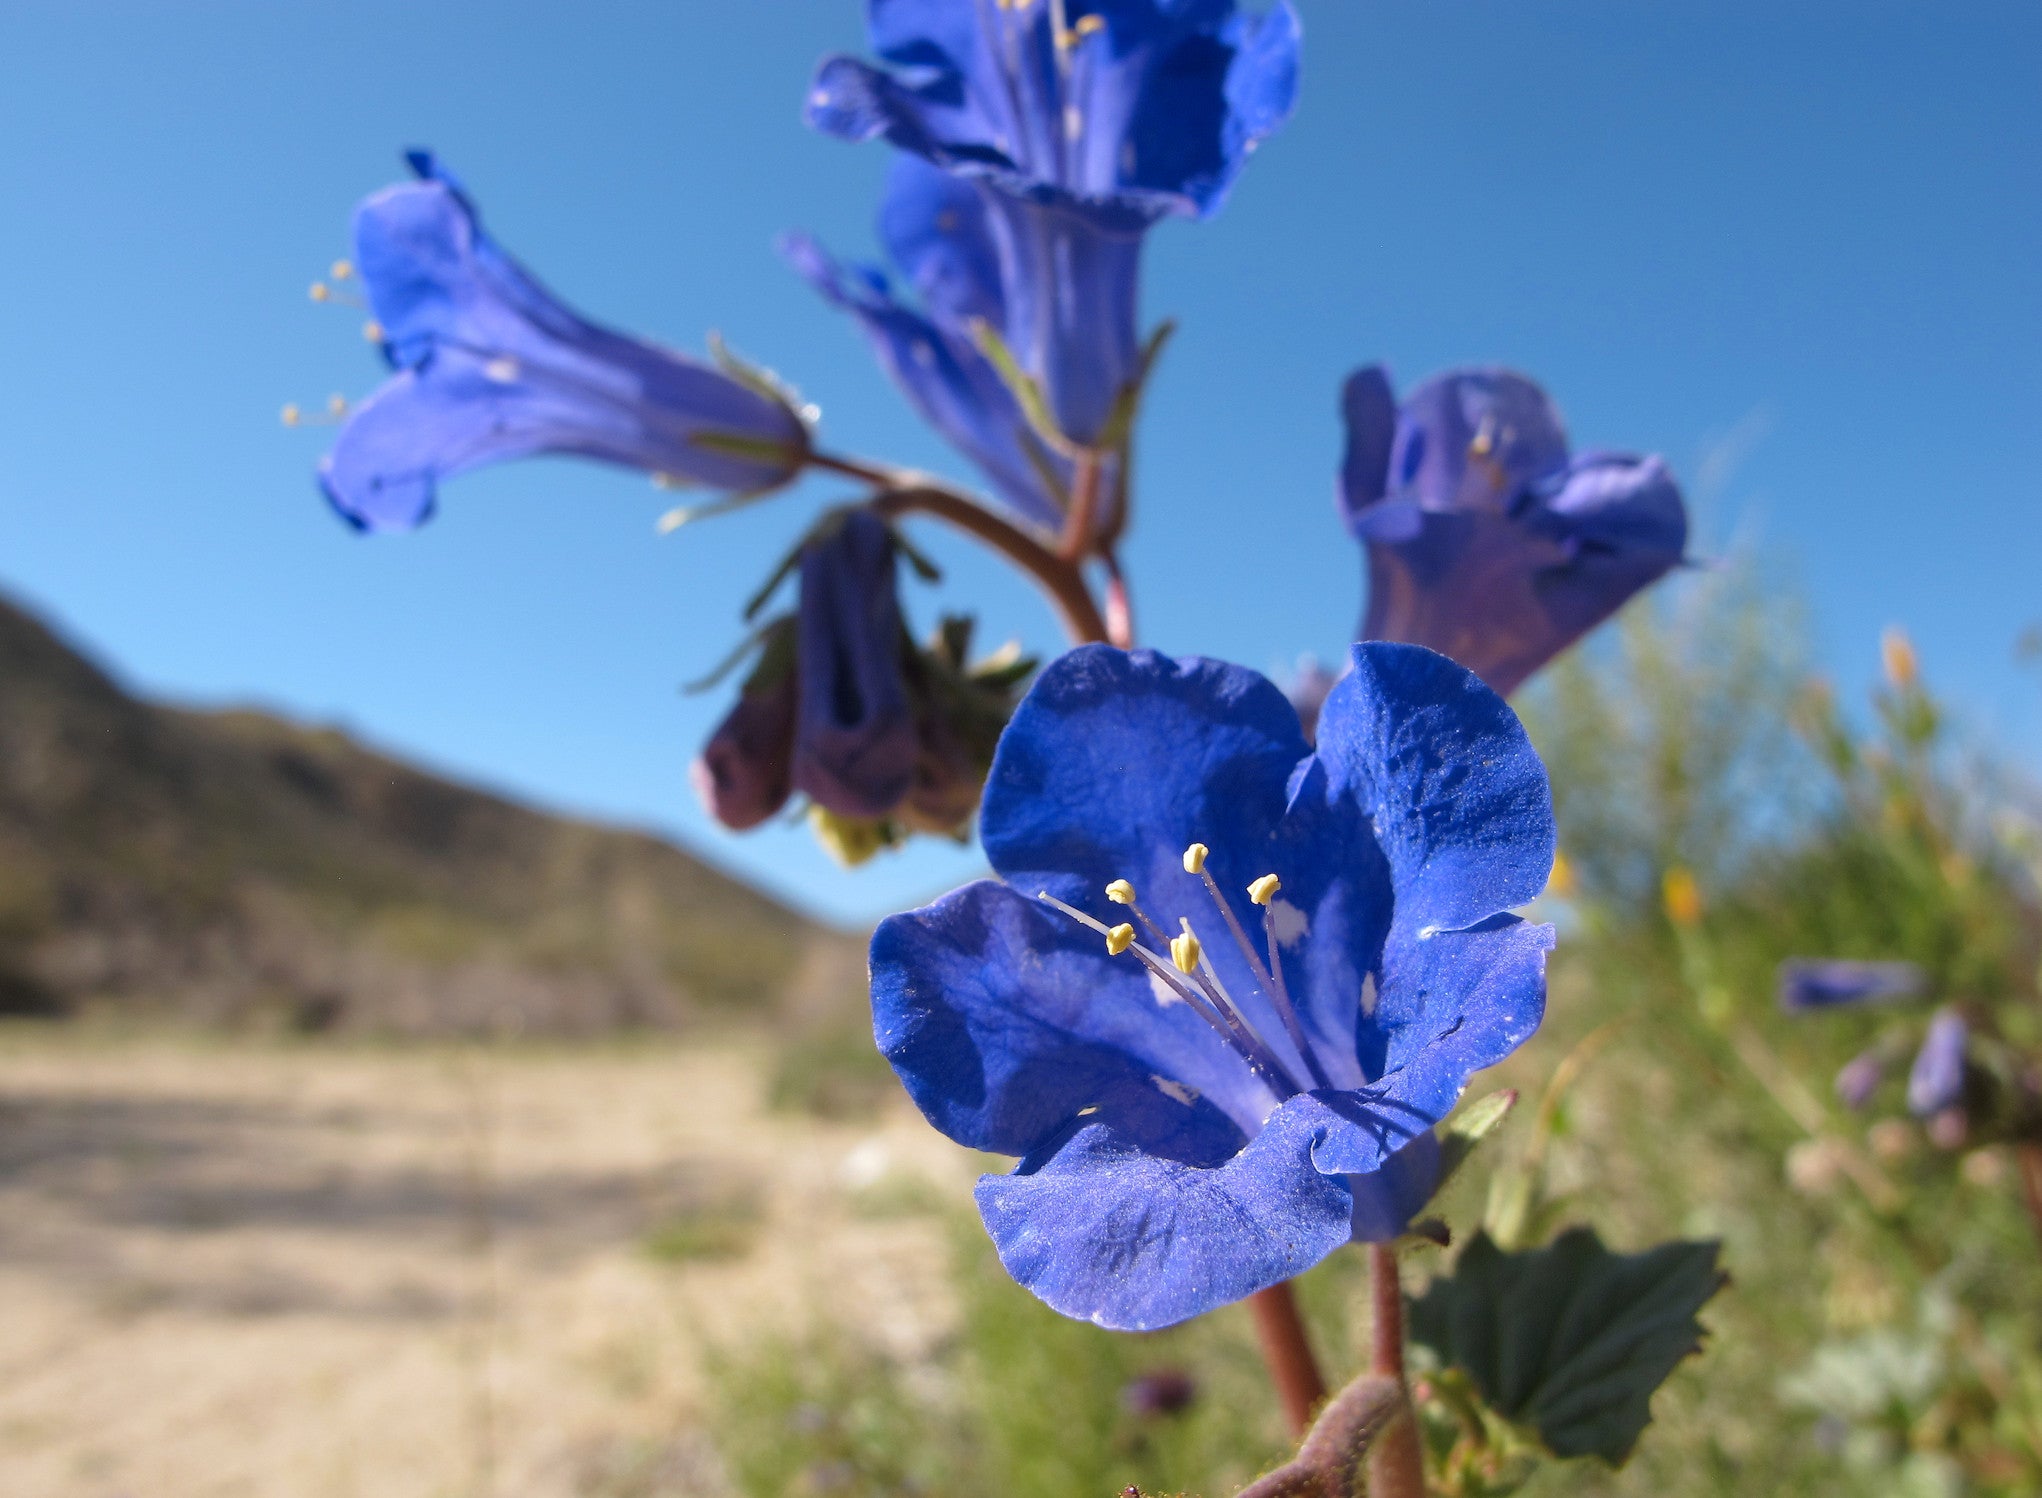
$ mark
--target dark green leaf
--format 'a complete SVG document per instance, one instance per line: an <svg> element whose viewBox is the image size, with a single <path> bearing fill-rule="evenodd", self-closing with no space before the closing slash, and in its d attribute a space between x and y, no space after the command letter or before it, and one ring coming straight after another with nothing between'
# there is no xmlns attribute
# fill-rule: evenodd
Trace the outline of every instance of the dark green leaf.
<svg viewBox="0 0 2042 1498"><path fill-rule="evenodd" d="M1438 1279L1410 1307L1410 1335L1471 1376L1485 1399L1501 1416L1531 1426L1558 1457L1597 1455L1614 1465L1625 1461L1650 1417L1649 1398L1679 1363L1700 1348L1703 1331L1695 1314L1725 1283L1714 1242L1671 1242L1631 1256L1609 1252L1592 1229L1576 1227L1544 1249L1507 1254L1481 1233L1463 1251L1451 1276Z"/></svg>

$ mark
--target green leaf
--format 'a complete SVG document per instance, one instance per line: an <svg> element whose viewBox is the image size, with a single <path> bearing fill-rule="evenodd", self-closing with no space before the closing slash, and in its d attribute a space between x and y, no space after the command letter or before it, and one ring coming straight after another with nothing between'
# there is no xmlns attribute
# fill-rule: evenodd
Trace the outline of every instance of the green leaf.
<svg viewBox="0 0 2042 1498"><path fill-rule="evenodd" d="M1595 1455L1615 1466L1625 1461L1650 1418L1650 1396L1681 1361L1700 1349L1703 1332L1695 1313L1728 1282L1717 1266L1719 1243L1674 1241L1631 1256L1611 1253L1590 1228L1575 1227L1544 1249L1507 1254L1483 1233L1473 1238L1450 1276L1437 1279L1410 1307L1410 1336L1471 1376L1487 1402L1502 1416L1533 1427L1549 1450L1561 1457Z"/></svg>

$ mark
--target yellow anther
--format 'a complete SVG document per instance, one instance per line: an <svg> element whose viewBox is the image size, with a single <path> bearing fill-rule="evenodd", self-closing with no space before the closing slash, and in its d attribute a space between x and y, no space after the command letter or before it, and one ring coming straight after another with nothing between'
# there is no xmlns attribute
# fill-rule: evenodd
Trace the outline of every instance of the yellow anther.
<svg viewBox="0 0 2042 1498"><path fill-rule="evenodd" d="M1906 692L1919 681L1919 668L1918 657L1907 634L1897 625L1884 630L1881 640L1882 665L1887 682L1896 691Z"/></svg>
<svg viewBox="0 0 2042 1498"><path fill-rule="evenodd" d="M348 408L348 400L342 395L337 393L329 396L327 403L327 411L336 416L345 414Z"/></svg>
<svg viewBox="0 0 2042 1498"><path fill-rule="evenodd" d="M1183 855L1183 869L1190 874L1200 874L1203 870L1210 851L1206 844L1195 842L1188 846Z"/></svg>
<svg viewBox="0 0 2042 1498"><path fill-rule="evenodd" d="M1070 28L1072 35L1080 39L1105 29L1105 22L1103 17L1097 14L1088 14L1078 19Z"/></svg>
<svg viewBox="0 0 2042 1498"><path fill-rule="evenodd" d="M1489 429L1486 425L1479 430L1470 443L1469 450L1475 457L1485 457L1493 450L1495 442Z"/></svg>
<svg viewBox="0 0 2042 1498"><path fill-rule="evenodd" d="M372 319L364 323L362 331L364 339L373 342L381 342L384 338L384 329L380 323Z"/></svg>
<svg viewBox="0 0 2042 1498"><path fill-rule="evenodd" d="M1110 955L1121 955L1132 945L1135 935L1135 928L1130 924L1123 923L1115 926L1108 931L1106 938L1107 949Z"/></svg>
<svg viewBox="0 0 2042 1498"><path fill-rule="evenodd" d="M352 277L354 273L354 268L350 260L345 259L335 260L330 269L330 278L337 281L343 281Z"/></svg>
<svg viewBox="0 0 2042 1498"><path fill-rule="evenodd" d="M1197 972L1202 952L1201 945L1195 935L1187 930L1171 940L1170 951L1173 964L1181 974L1191 975Z"/></svg>
<svg viewBox="0 0 2042 1498"><path fill-rule="evenodd" d="M280 414L282 423L287 426L297 426L302 420L303 414L299 406L294 403L290 403L283 406Z"/></svg>
<svg viewBox="0 0 2042 1498"><path fill-rule="evenodd" d="M1268 906L1281 887L1279 877L1272 873L1259 878L1248 887L1251 902L1259 906Z"/></svg>
<svg viewBox="0 0 2042 1498"><path fill-rule="evenodd" d="M331 294L330 289L324 281L315 281L309 288L310 299L316 302L323 302L329 299Z"/></svg>
<svg viewBox="0 0 2042 1498"><path fill-rule="evenodd" d="M1115 904L1132 905L1136 902L1136 891L1130 882L1124 879L1117 879L1108 885L1105 890L1106 897Z"/></svg>

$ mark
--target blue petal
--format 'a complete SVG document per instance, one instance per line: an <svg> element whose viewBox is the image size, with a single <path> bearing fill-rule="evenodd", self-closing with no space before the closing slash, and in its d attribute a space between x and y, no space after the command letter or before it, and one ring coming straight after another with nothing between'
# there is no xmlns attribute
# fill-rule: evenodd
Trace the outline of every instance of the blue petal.
<svg viewBox="0 0 2042 1498"><path fill-rule="evenodd" d="M1396 448L1391 459L1391 488L1433 510L1505 510L1518 495L1564 468L1568 454L1567 440L1557 412L1541 388L1525 377L1505 369L1466 369L1435 377L1416 388L1404 403Z"/></svg>
<svg viewBox="0 0 2042 1498"><path fill-rule="evenodd" d="M1328 800L1346 800L1371 824L1392 871L1396 896L1396 928L1404 933L1466 927L1538 897L1552 869L1555 835L1550 790L1543 766L1509 706L1467 671L1434 652L1410 646L1369 643L1352 647L1353 668L1331 691L1320 718L1317 757L1326 774Z"/></svg>
<svg viewBox="0 0 2042 1498"><path fill-rule="evenodd" d="M1222 1158L1259 1125L1277 1101L1183 1002L1161 1003L1132 957L1109 958L1099 936L1030 897L990 881L968 885L926 908L883 921L871 946L871 982L876 1040L920 1109L941 1133L970 1147L1019 1156L1031 1154L1087 1109L1134 1092L1168 1100L1165 1088L1192 1092L1207 1106L1183 1109L1181 1122Z"/></svg>
<svg viewBox="0 0 2042 1498"><path fill-rule="evenodd" d="M790 235L781 239L781 253L828 301L855 316L883 366L923 418L986 474L1004 501L1024 518L1049 531L1061 529L1064 500L1051 483L1068 484L1069 463L1041 450L1011 394L993 366L964 335L942 328L896 300L877 271L847 269L807 236Z"/></svg>
<svg viewBox="0 0 2042 1498"><path fill-rule="evenodd" d="M1276 1110L1261 1133L1230 1159L1182 1158L1156 1152L1103 1111L1052 1150L1025 1161L1011 1176L982 1178L976 1193L982 1217L1009 1273L1055 1310L1119 1330L1150 1330L1172 1325L1297 1275L1350 1240L1353 1205L1344 1177L1326 1174L1313 1157L1322 1138L1349 1126L1307 1094Z"/></svg>
<svg viewBox="0 0 2042 1498"><path fill-rule="evenodd" d="M1005 300L996 245L993 241L982 189L910 155L900 155L890 170L878 220L879 234L888 254L936 319L955 329L967 329L974 319L982 319L996 327L1005 326Z"/></svg>
<svg viewBox="0 0 2042 1498"><path fill-rule="evenodd" d="M1796 959L1779 965L1777 999L1783 1011L1793 1012L1889 1001L1918 996L1927 990L1927 974L1918 966L1908 962Z"/></svg>
<svg viewBox="0 0 2042 1498"><path fill-rule="evenodd" d="M792 782L825 809L849 818L876 819L890 814L912 787L920 746L902 665L905 631L897 599L895 542L887 524L867 510L851 510L832 533L807 545L802 557L798 626L799 694L793 745Z"/></svg>
<svg viewBox="0 0 2042 1498"><path fill-rule="evenodd" d="M1181 853L1194 840L1261 873L1285 807L1287 778L1307 753L1295 711L1277 688L1252 670L1201 659L1172 660L1152 651L1127 653L1094 644L1071 651L1047 667L1020 706L1000 742L987 787L980 835L992 866L1019 889L1045 888L1085 910L1098 906L1104 885L1126 877L1168 909L1210 912L1203 885L1181 870Z"/></svg>
<svg viewBox="0 0 2042 1498"><path fill-rule="evenodd" d="M1382 500L1387 492L1391 449L1396 439L1397 407L1387 373L1383 366L1369 366L1352 373L1343 388L1341 406L1347 436L1339 493L1342 511L1351 529L1356 527L1361 513Z"/></svg>
<svg viewBox="0 0 2042 1498"><path fill-rule="evenodd" d="M1353 1198L1352 1237L1357 1242L1391 1242L1404 1234L1415 1216L1429 1203L1438 1185L1442 1154L1436 1133L1427 1131L1414 1138L1373 1174L1347 1177Z"/></svg>

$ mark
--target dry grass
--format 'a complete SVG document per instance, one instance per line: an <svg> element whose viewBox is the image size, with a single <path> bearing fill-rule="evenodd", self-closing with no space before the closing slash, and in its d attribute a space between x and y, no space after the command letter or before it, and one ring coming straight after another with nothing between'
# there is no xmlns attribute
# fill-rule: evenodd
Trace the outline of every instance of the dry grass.
<svg viewBox="0 0 2042 1498"><path fill-rule="evenodd" d="M24 1028L0 1031L0 1493L67 1498L495 1498L722 1494L727 1488L699 1424L703 1351L831 1310L886 1307L874 1335L914 1358L951 1325L941 1224L869 1206L917 1177L959 1200L974 1166L900 1107L871 1125L825 1125L763 1111L764 1054L735 1045L614 1049L403 1049L247 1045Z"/></svg>

